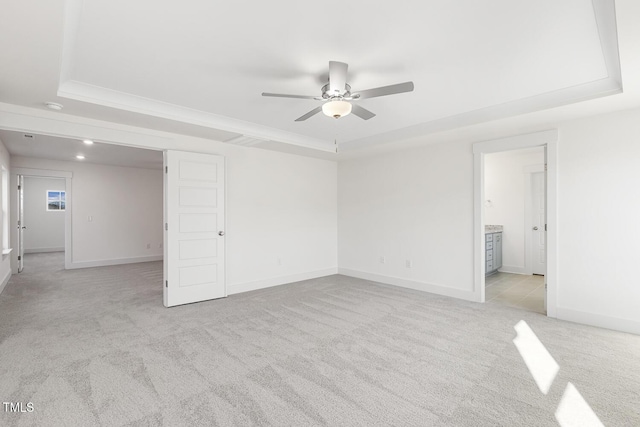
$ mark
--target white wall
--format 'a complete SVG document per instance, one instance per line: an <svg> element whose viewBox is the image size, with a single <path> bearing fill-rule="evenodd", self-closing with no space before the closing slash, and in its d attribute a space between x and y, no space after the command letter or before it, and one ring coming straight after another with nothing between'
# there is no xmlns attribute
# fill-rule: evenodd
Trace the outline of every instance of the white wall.
<svg viewBox="0 0 640 427"><path fill-rule="evenodd" d="M473 300L473 158L470 143L460 144L440 144L377 156L340 162L338 171L339 265L341 273ZM385 263L380 263L380 257L385 257ZM407 269L407 260L413 264Z"/></svg>
<svg viewBox="0 0 640 427"><path fill-rule="evenodd" d="M348 274L465 298L472 299L473 277L473 175L472 143L462 141L431 145L392 154L344 161L339 164L339 271ZM638 284L636 263L640 257L640 142L640 110L636 109L559 124L558 159L558 248L557 317L640 334L640 288ZM406 269L403 263L406 258L414 258L414 268ZM379 264L380 255L386 256L387 264Z"/></svg>
<svg viewBox="0 0 640 427"><path fill-rule="evenodd" d="M640 252L640 110L632 110L568 123L561 126L559 136L558 183L559 254L558 265L558 317L640 333L640 285L637 268Z"/></svg>
<svg viewBox="0 0 640 427"><path fill-rule="evenodd" d="M25 177L23 190L24 204L24 226L28 227L24 231L24 241L25 253L64 251L65 241L65 211L47 211L46 195L48 190L65 190L65 179L54 178Z"/></svg>
<svg viewBox="0 0 640 427"><path fill-rule="evenodd" d="M10 278L12 273L11 264L11 255L4 255L0 254L0 294L3 291L6 284ZM5 170L10 171L10 156L4 144L0 140L0 166L5 168ZM0 211L0 242L3 242L4 234L5 234L2 219L2 211ZM3 199L4 185L0 185L0 204ZM3 175L0 167L0 179L3 179ZM9 222L9 230L10 228L11 222ZM7 173L7 178L9 177Z"/></svg>
<svg viewBox="0 0 640 427"><path fill-rule="evenodd" d="M121 167L94 164L82 162L67 162L15 156L12 159L12 168L42 169L72 172L71 214L72 220L72 262L75 267L81 267L161 259L163 251L161 244L163 240L163 178L161 170Z"/></svg>
<svg viewBox="0 0 640 427"><path fill-rule="evenodd" d="M485 224L503 225L503 266L500 271L523 274L527 273L526 264L527 250L525 246L529 241L524 234L531 230L525 227L525 216L531 216L531 212L526 213L525 208L528 204L525 198L530 196L530 173L528 167L533 166L544 166L544 149L540 147L533 149L509 151L501 153L487 154L485 158L485 198L491 202L484 205Z"/></svg>
<svg viewBox="0 0 640 427"><path fill-rule="evenodd" d="M337 166L335 162L242 147L230 147L227 151L227 228L226 232L227 276L230 293L258 288L268 285L282 283L337 273Z"/></svg>

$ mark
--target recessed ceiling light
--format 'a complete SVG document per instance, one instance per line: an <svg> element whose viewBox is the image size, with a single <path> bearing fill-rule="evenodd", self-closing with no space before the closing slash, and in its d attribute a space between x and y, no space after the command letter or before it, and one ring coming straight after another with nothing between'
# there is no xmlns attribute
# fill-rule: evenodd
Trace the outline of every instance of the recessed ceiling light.
<svg viewBox="0 0 640 427"><path fill-rule="evenodd" d="M85 158L85 156L83 155L76 155L76 159L80 160L84 160Z"/></svg>
<svg viewBox="0 0 640 427"><path fill-rule="evenodd" d="M92 145L94 142L92 140L88 139L84 139L83 142L84 144L88 145Z"/></svg>
<svg viewBox="0 0 640 427"><path fill-rule="evenodd" d="M44 105L48 108L52 110L59 111L63 109L63 105L53 102L45 102Z"/></svg>

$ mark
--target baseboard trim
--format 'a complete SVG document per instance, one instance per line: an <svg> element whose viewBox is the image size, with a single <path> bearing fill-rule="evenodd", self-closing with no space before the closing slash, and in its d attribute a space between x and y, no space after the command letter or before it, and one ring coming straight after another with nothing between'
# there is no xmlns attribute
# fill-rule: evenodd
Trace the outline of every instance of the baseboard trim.
<svg viewBox="0 0 640 427"><path fill-rule="evenodd" d="M526 272L525 268L523 267L511 266L504 265L497 271L501 272L515 274L526 275L530 275L530 273Z"/></svg>
<svg viewBox="0 0 640 427"><path fill-rule="evenodd" d="M9 269L5 276L0 284L0 295L3 292L12 275L12 271L13 270Z"/></svg>
<svg viewBox="0 0 640 427"><path fill-rule="evenodd" d="M378 282L385 284L422 291L426 292L455 298L470 301L477 302L477 297L472 290L467 291L451 288L446 286L389 276L355 270L344 268L339 268L337 273L347 276Z"/></svg>
<svg viewBox="0 0 640 427"><path fill-rule="evenodd" d="M338 267L326 269L277 277L255 281L236 284L227 284L227 294L230 295L257 290L281 285L295 282L323 277L338 274Z"/></svg>
<svg viewBox="0 0 640 427"><path fill-rule="evenodd" d="M110 259L102 260L86 261L72 262L69 268L74 269L97 267L128 264L157 261L163 261L163 255L152 255L154 256L134 257L128 258Z"/></svg>
<svg viewBox="0 0 640 427"><path fill-rule="evenodd" d="M578 323L624 332L640 335L640 322L609 316L585 312L565 308L557 307L556 311L557 319Z"/></svg>
<svg viewBox="0 0 640 427"><path fill-rule="evenodd" d="M26 249L25 248L24 253L40 253L59 252L64 252L66 248L62 247L57 247L59 248L42 248Z"/></svg>

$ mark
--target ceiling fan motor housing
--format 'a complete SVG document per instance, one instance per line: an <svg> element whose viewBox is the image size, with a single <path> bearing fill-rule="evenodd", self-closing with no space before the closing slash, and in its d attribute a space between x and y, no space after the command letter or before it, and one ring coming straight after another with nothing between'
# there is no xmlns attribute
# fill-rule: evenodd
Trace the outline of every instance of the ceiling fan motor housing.
<svg viewBox="0 0 640 427"><path fill-rule="evenodd" d="M342 93L338 94L334 94L330 93L330 86L331 85L327 84L322 87L322 99L328 100L331 99L351 99L351 87L349 84L345 84L345 89Z"/></svg>

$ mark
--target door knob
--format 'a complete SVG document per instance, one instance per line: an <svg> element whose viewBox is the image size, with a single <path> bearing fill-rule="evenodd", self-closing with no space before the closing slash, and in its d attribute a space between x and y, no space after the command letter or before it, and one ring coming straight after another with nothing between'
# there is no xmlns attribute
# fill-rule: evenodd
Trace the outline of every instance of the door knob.
<svg viewBox="0 0 640 427"><path fill-rule="evenodd" d="M538 228L539 227L535 226L534 225L533 230L538 230Z"/></svg>
<svg viewBox="0 0 640 427"><path fill-rule="evenodd" d="M224 236L225 232L224 234L224 231L219 231L218 234L220 236Z"/></svg>

